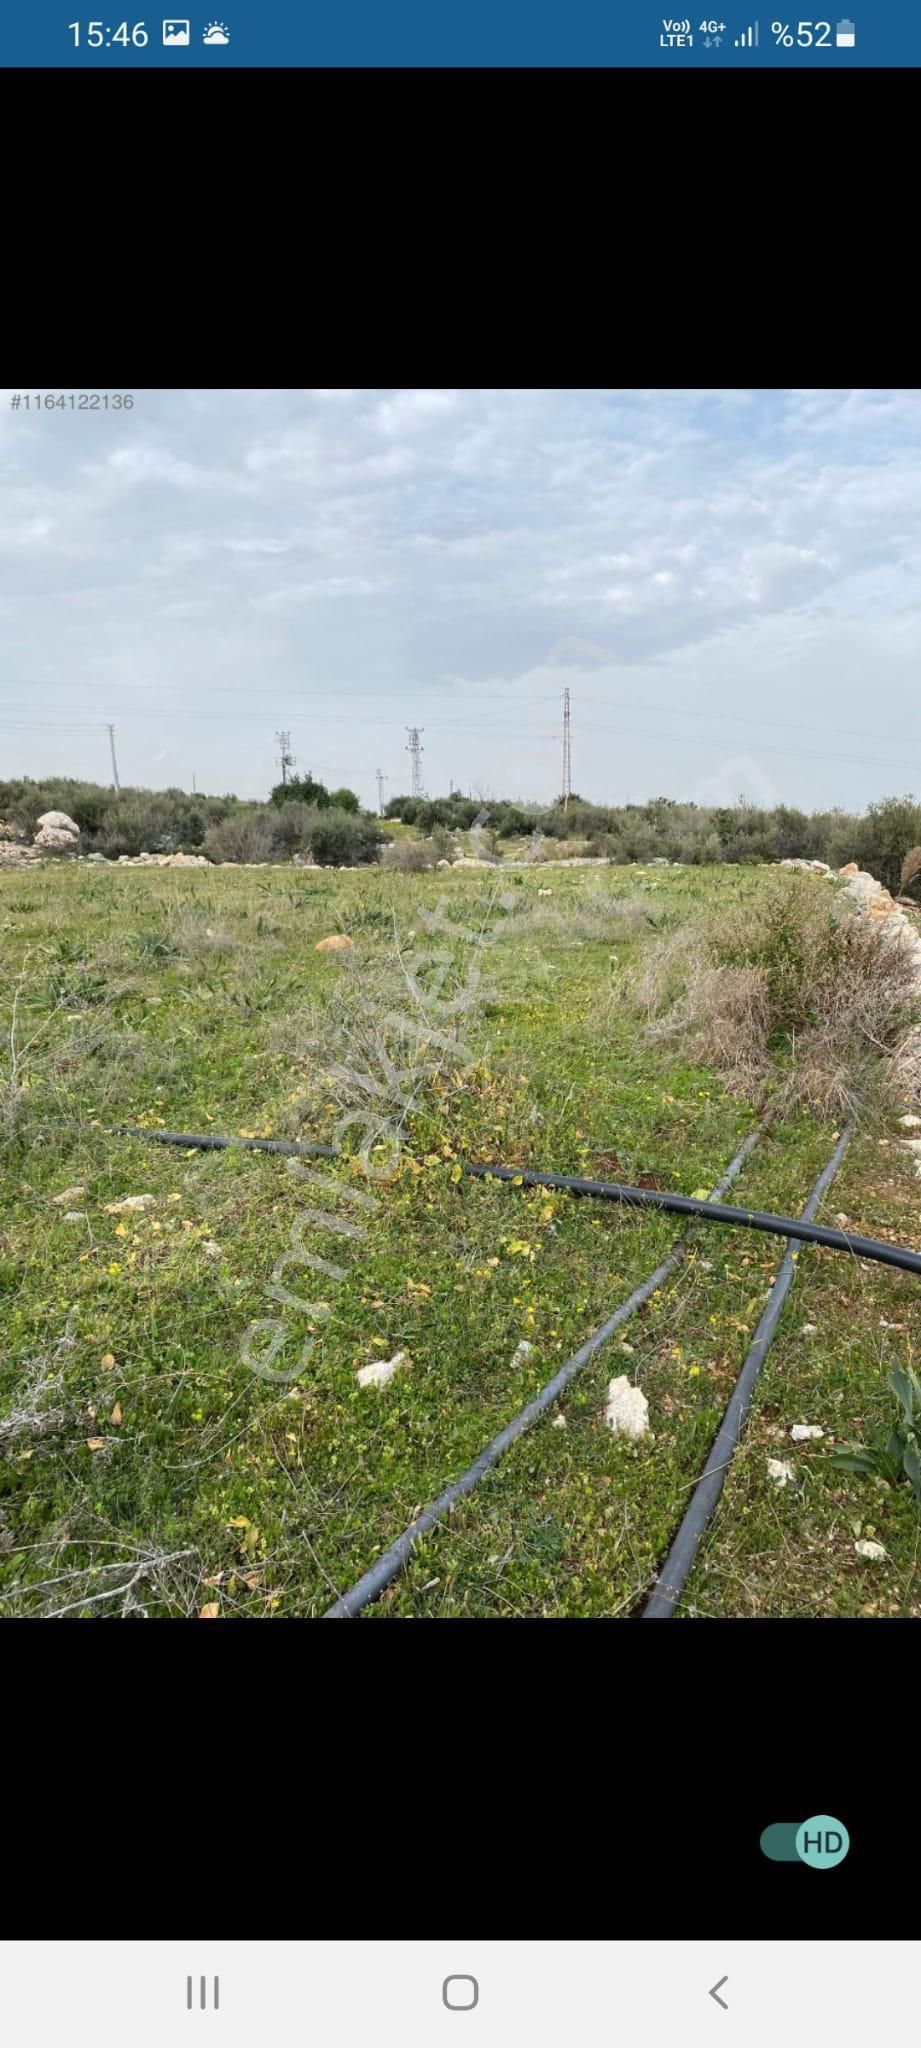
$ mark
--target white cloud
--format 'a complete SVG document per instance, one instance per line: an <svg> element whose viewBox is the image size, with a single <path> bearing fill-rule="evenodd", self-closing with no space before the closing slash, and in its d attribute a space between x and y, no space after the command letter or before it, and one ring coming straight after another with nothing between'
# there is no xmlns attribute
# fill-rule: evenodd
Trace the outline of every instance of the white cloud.
<svg viewBox="0 0 921 2048"><path fill-rule="evenodd" d="M554 702L566 671L600 702L579 704L574 736L576 784L590 794L685 793L748 759L791 801L859 803L905 780L903 734L914 732L921 559L921 393L906 391L346 391L145 392L104 453L89 454L85 419L55 418L53 435L9 410L2 424L5 487L0 525L0 585L5 651L0 677L0 720L22 706L23 684L45 678L28 700L46 728L14 741L21 771L41 768L56 715L118 720L142 773L155 702L158 743L183 758L196 720L211 733L209 776L254 792L271 780L274 724L291 727L296 752L337 783L354 777L359 728L373 723L391 793L405 780L404 724L424 724L429 784L529 782L528 794L551 794L557 782ZM804 711L829 734L810 760L796 742ZM552 701L543 722L525 715L537 677ZM835 739L839 726L870 734L865 744ZM374 797L371 759L362 793Z"/></svg>

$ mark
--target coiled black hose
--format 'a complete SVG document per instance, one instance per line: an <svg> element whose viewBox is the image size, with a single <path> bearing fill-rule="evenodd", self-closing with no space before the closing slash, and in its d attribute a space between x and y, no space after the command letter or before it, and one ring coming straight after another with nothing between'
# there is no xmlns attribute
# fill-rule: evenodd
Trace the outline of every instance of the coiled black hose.
<svg viewBox="0 0 921 2048"><path fill-rule="evenodd" d="M671 1617L693 1565L701 1540L719 1499L727 1469L738 1444L749 1412L755 1386L795 1276L796 1258L790 1246L786 1253L730 1399L705 1466L653 1591L644 1609L642 1619ZM803 1211L803 1220L810 1220L838 1170L853 1133L853 1123L843 1131L834 1152L816 1182Z"/></svg>

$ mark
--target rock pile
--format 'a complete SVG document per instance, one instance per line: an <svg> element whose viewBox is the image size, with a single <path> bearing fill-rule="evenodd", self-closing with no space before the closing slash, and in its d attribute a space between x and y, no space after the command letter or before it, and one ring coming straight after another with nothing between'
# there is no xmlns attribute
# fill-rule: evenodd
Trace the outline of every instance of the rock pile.
<svg viewBox="0 0 921 2048"><path fill-rule="evenodd" d="M182 852L170 853L153 853L143 852L137 856L119 855L117 861L117 865L138 865L166 867L208 867L212 864L203 854L187 854Z"/></svg>
<svg viewBox="0 0 921 2048"><path fill-rule="evenodd" d="M12 867L41 862L42 856L38 849L18 843L12 840L0 839L0 867Z"/></svg>
<svg viewBox="0 0 921 2048"><path fill-rule="evenodd" d="M38 827L33 840L34 846L48 851L73 852L77 850L80 838L80 827L65 813L58 811L49 811L37 819Z"/></svg>

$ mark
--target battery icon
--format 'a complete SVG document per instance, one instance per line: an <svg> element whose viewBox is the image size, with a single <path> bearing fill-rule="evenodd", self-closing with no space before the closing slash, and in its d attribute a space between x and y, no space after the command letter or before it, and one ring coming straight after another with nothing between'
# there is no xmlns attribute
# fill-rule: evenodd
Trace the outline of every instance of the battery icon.
<svg viewBox="0 0 921 2048"><path fill-rule="evenodd" d="M843 19L836 24L836 45L840 47L854 48L855 44L855 26L853 22L847 19Z"/></svg>

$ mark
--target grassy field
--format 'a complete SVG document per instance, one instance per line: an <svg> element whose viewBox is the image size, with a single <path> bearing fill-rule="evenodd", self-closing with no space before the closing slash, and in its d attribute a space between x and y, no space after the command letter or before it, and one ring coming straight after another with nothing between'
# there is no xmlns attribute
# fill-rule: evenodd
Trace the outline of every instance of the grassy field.
<svg viewBox="0 0 921 2048"><path fill-rule="evenodd" d="M0 1614L311 1616L322 1612L537 1389L675 1242L675 1219L459 1177L463 1157L660 1183L687 1193L713 1186L755 1118L708 1073L646 1040L623 989L630 966L699 902L746 899L757 919L765 870L643 868L413 876L284 870L156 871L47 866L0 875L3 1176L0 1198ZM628 1615L636 1611L682 1515L782 1255L778 1240L708 1226L696 1232L691 1258L415 1558L371 1616ZM835 1472L828 1452L890 1418L889 1365L917 1363L917 1280L824 1251L804 1252L747 1431L680 1611L714 1615L908 1615L921 1613L920 1516L910 1490ZM401 1127L372 1157L382 1177L363 1175L354 1127L320 1182L373 1197L373 1209L307 1185L284 1159L241 1151L201 1154L106 1134L103 1125L331 1139L356 1103ZM826 1203L822 1220L919 1244L918 1188L890 1123L861 1130ZM835 1128L799 1115L774 1126L747 1164L731 1199L796 1214L832 1148ZM637 1445L611 1435L603 1416L608 1379L626 1371L648 1395L652 1436ZM269 1381L240 1354L245 1331L271 1318L283 1331ZM439 904L451 968L412 964ZM270 1296L273 1271L293 1246L329 1264L319 1283L290 1260L275 1283L304 1306ZM431 1003L468 1002L456 1015L458 1047L432 1041ZM385 1390L358 1386L357 1370L403 1350L405 1363ZM315 953L315 941L338 930L352 936L351 953ZM304 1218L311 1204L353 1224L353 1236ZM768 1458L788 1460L795 1478L780 1490L767 1476ZM796 1422L821 1425L822 1441L790 1442ZM857 1538L883 1543L885 1559L863 1560Z"/></svg>

